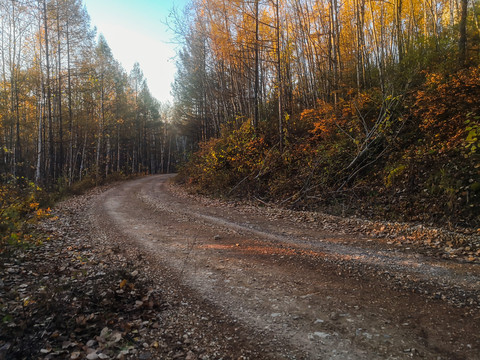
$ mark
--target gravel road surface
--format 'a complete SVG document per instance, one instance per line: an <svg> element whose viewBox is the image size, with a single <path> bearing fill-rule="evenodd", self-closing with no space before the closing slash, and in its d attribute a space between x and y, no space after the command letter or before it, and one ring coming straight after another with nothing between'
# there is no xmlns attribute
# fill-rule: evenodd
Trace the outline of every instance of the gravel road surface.
<svg viewBox="0 0 480 360"><path fill-rule="evenodd" d="M169 184L170 175L147 177L119 184L93 198L87 212L95 234L101 242L110 244L125 252L135 249L136 259L152 279L158 279L167 290L184 292L186 313L199 320L194 332L200 334L222 323L223 340L232 344L227 353L204 358L340 359L480 359L480 263L428 256L408 247L400 248L387 239L372 238L342 224L328 227L322 226L321 215L311 219L287 211L201 199L186 195ZM199 309L215 315L202 323ZM201 351L191 351L190 359L202 358Z"/></svg>

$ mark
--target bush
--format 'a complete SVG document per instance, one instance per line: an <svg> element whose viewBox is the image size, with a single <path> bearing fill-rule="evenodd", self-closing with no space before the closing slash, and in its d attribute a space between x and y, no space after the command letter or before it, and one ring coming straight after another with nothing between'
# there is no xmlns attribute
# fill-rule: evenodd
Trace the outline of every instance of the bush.
<svg viewBox="0 0 480 360"><path fill-rule="evenodd" d="M229 132L225 131L223 135L220 139L212 139L200 146L200 150L195 154L190 161L180 172L180 176L188 179L187 184L197 189L201 189L208 192L218 194L234 187L237 183L250 176L254 176L263 167L263 161L267 147L263 137L257 135L254 130L249 121L245 121L239 128Z"/></svg>
<svg viewBox="0 0 480 360"><path fill-rule="evenodd" d="M26 246L43 240L43 238L32 230L32 225L41 219L50 216L50 208L43 208L42 203L48 202L48 197L44 191L33 183L21 184L16 183L12 184L0 184L0 253L7 251L9 246Z"/></svg>

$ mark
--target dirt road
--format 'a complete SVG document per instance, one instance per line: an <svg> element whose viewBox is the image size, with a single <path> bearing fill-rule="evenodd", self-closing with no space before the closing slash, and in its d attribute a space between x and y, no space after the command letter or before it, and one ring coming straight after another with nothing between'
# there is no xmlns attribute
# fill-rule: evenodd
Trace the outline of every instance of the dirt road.
<svg viewBox="0 0 480 360"><path fill-rule="evenodd" d="M152 176L120 184L98 196L89 213L101 241L113 243L120 249L136 248L141 254L140 259L152 276L174 287L188 288L191 304L203 303L231 321L231 334L243 338L239 344L255 347L259 358L292 359L399 359L420 357L428 359L480 359L480 264L438 259L422 255L409 248L400 250L386 240L369 238L363 235L349 235L348 229L339 228L328 231L315 219L301 219L289 216L287 212L216 202L203 201L173 192L168 184L169 176Z"/></svg>

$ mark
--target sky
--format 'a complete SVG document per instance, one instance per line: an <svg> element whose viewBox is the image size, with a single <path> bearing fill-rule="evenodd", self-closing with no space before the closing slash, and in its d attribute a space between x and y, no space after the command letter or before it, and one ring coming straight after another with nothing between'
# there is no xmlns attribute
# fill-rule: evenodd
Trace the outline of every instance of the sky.
<svg viewBox="0 0 480 360"><path fill-rule="evenodd" d="M183 9L188 0L85 0L84 2L91 19L91 25L97 27L97 34L103 34L116 60L120 62L125 70L129 73L135 62L139 63L152 95L158 100L163 102L172 101L171 88L175 73L175 53L176 45L172 43L173 33L164 22L173 8Z"/></svg>

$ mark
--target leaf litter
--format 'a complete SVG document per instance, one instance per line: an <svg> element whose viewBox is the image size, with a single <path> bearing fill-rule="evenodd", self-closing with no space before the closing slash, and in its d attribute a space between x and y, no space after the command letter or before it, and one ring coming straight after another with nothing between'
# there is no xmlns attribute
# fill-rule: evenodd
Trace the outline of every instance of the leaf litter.
<svg viewBox="0 0 480 360"><path fill-rule="evenodd" d="M27 248L16 248L8 253L1 254L0 271L0 359L134 359L181 358L189 360L219 358L232 353L226 341L222 341L222 319L214 326L208 315L201 312L193 313L187 302L167 288L164 283L154 281L137 262L128 260L120 248L92 238L86 224L85 207L91 197L104 191L107 187L92 190L89 194L70 199L57 206L55 218L43 222L39 226L51 239L38 246ZM199 332L197 327L200 322L206 322L212 333L220 333L220 338L213 338ZM257 358L255 352L244 346L234 358ZM189 317L189 325L185 325L185 317Z"/></svg>
<svg viewBox="0 0 480 360"><path fill-rule="evenodd" d="M0 288L1 300L1 311L0 358L35 358L42 354L44 358L97 359L124 358L128 355L136 356L145 348L150 346L148 339L144 339L143 334L150 328L159 326L160 319L155 315L169 307L162 299L161 290L145 278L137 275L131 264L106 249L98 249L83 243L81 234L75 238L58 235L52 227L51 240L42 245L25 250L16 249L5 258L0 266L2 281Z"/></svg>

